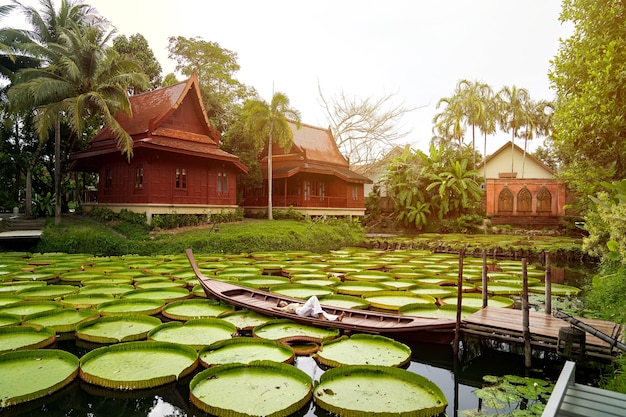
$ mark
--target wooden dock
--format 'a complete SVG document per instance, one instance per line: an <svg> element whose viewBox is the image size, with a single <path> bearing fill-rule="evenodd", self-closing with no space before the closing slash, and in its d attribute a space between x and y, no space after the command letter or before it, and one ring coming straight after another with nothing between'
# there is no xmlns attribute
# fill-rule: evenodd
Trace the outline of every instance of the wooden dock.
<svg viewBox="0 0 626 417"><path fill-rule="evenodd" d="M487 307L462 320L461 331L463 335L473 335L481 338L516 344L524 345L523 330L523 315L521 310L503 308ZM544 313L529 312L530 342L533 349L556 352L559 341L559 330L563 327L570 327L569 322ZM585 334L585 355L601 359L614 359L618 351L614 346L590 334ZM622 326L606 321L579 318L579 320L591 326L614 339L622 341Z"/></svg>

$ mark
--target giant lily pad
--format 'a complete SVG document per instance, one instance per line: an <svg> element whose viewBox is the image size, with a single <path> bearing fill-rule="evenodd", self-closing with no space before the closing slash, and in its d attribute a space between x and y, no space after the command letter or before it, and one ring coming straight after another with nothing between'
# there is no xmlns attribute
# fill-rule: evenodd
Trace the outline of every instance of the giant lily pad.
<svg viewBox="0 0 626 417"><path fill-rule="evenodd" d="M55 342L55 333L52 329L42 328L36 328L28 326L5 326L0 328L0 352L22 349L36 349L48 346Z"/></svg>
<svg viewBox="0 0 626 417"><path fill-rule="evenodd" d="M105 316L79 324L76 328L76 338L95 343L115 343L133 341L145 339L150 331L161 324L161 320L155 317L143 315L119 315L115 316Z"/></svg>
<svg viewBox="0 0 626 417"><path fill-rule="evenodd" d="M57 333L74 332L78 324L99 317L99 315L96 311L84 309L83 310L67 309L54 309L56 310L47 311L35 314L29 316L27 323L52 329Z"/></svg>
<svg viewBox="0 0 626 417"><path fill-rule="evenodd" d="M119 296L131 291L135 290L135 286L128 284L95 284L82 287L79 290L79 294L109 294L115 296Z"/></svg>
<svg viewBox="0 0 626 417"><path fill-rule="evenodd" d="M287 416L296 412L309 402L311 395L311 379L306 373L291 365L269 361L256 361L249 364L229 364L212 367L201 372L193 378L190 384L190 398L192 403L205 412L217 416L275 416Z"/></svg>
<svg viewBox="0 0 626 417"><path fill-rule="evenodd" d="M84 294L80 293L78 294L73 294L65 296L60 300L61 304L67 307L78 309L84 309L88 308L93 309L97 308L97 306L103 303L114 300L114 296L110 294Z"/></svg>
<svg viewBox="0 0 626 417"><path fill-rule="evenodd" d="M378 291L390 290L389 286L376 282L371 282L351 281L349 282L343 282L338 284L334 287L336 292L340 294L359 296Z"/></svg>
<svg viewBox="0 0 626 417"><path fill-rule="evenodd" d="M14 294L8 294L0 293L0 306L10 305L11 304L19 302L24 300L24 298L18 295Z"/></svg>
<svg viewBox="0 0 626 417"><path fill-rule="evenodd" d="M329 294L319 298L321 304L335 307L357 309L369 309L369 302L363 298L354 296L338 294Z"/></svg>
<svg viewBox="0 0 626 417"><path fill-rule="evenodd" d="M173 320L180 320L184 321L192 319L215 317L226 312L233 311L234 306L217 301L208 299L188 299L186 300L176 301L168 304L162 309L162 315Z"/></svg>
<svg viewBox="0 0 626 417"><path fill-rule="evenodd" d="M324 342L321 347L315 355L316 360L326 366L333 367L348 365L374 365L399 367L409 362L411 357L411 349L406 345L389 338L377 335L355 334L350 337L344 336L337 339Z"/></svg>
<svg viewBox="0 0 626 417"><path fill-rule="evenodd" d="M75 286L71 285L47 285L47 286L28 288L18 291L17 294L23 297L27 301L54 300L64 296L76 293L79 289Z"/></svg>
<svg viewBox="0 0 626 417"><path fill-rule="evenodd" d="M482 308L482 294L463 294L462 299L462 306L477 309L475 310ZM509 298L501 296L489 296L487 302L488 300L488 306L493 307L513 308L515 302ZM441 299L443 303L457 305L457 296L449 296Z"/></svg>
<svg viewBox="0 0 626 417"><path fill-rule="evenodd" d="M234 325L224 320L213 318L205 319L193 319L183 323L176 321L165 323L158 326L151 330L148 334L148 339L157 341L178 343L190 346L197 350L209 345L218 341L230 339L237 329Z"/></svg>
<svg viewBox="0 0 626 417"><path fill-rule="evenodd" d="M388 280L393 279L393 275L387 272L366 270L368 271L353 272L345 273L345 279L349 281L357 281L376 282Z"/></svg>
<svg viewBox="0 0 626 417"><path fill-rule="evenodd" d="M271 318L262 315L253 311L247 310L238 310L235 311L224 313L220 315L220 318L231 323L236 326L238 330L251 331L255 327L263 324L271 320Z"/></svg>
<svg viewBox="0 0 626 417"><path fill-rule="evenodd" d="M288 278L280 276L260 275L244 277L238 280L237 284L248 287L260 289L267 290L271 287L283 284L289 284L290 280Z"/></svg>
<svg viewBox="0 0 626 417"><path fill-rule="evenodd" d="M351 365L330 369L320 376L320 383L314 388L314 399L316 404L323 409L341 416L381 416L396 415L420 417L425 416L434 416L444 412L447 406L447 401L441 389L428 379L407 370L391 367L363 365Z"/></svg>
<svg viewBox="0 0 626 417"><path fill-rule="evenodd" d="M404 305L417 303L432 304L434 305L436 301L433 297L425 295L419 295L406 291L382 291L378 292L374 292L370 294L366 294L362 297L370 303L370 307L386 310L393 310L397 311L400 307Z"/></svg>
<svg viewBox="0 0 626 417"><path fill-rule="evenodd" d="M191 298L192 294L185 288L175 287L176 288L150 289L135 290L124 294L123 297L126 299L140 299L161 300L165 302L171 302Z"/></svg>
<svg viewBox="0 0 626 417"><path fill-rule="evenodd" d="M193 372L197 366L197 353L193 348L179 344L172 343L151 341L152 342L128 342L94 349L83 356L80 360L80 377L86 382L104 387L123 390L152 388L175 381Z"/></svg>
<svg viewBox="0 0 626 417"><path fill-rule="evenodd" d="M20 318L14 315L8 314L0 313L0 327L20 324L21 320Z"/></svg>
<svg viewBox="0 0 626 417"><path fill-rule="evenodd" d="M334 293L334 291L330 288L326 286L321 286L302 284L281 284L270 287L270 292L281 294L286 296L305 300L314 295L318 297Z"/></svg>
<svg viewBox="0 0 626 417"><path fill-rule="evenodd" d="M52 301L23 301L0 307L0 313L9 314L18 317L22 320L26 320L30 315L46 311L63 308L60 303Z"/></svg>
<svg viewBox="0 0 626 417"><path fill-rule="evenodd" d="M28 350L0 353L0 375L0 408L18 404L44 397L70 383L77 376L79 367L79 359L70 353L61 350L42 349L38 350Z"/></svg>
<svg viewBox="0 0 626 417"><path fill-rule="evenodd" d="M45 286L48 284L44 281L21 281L17 282L0 282L0 294L14 294L18 291L27 288L39 286Z"/></svg>
<svg viewBox="0 0 626 417"><path fill-rule="evenodd" d="M118 299L106 302L98 305L98 311L103 315L113 315L136 314L154 315L160 313L164 305L163 301L151 299Z"/></svg>
<svg viewBox="0 0 626 417"><path fill-rule="evenodd" d="M276 362L292 363L295 356L293 349L287 345L274 341L265 339L249 337L238 337L214 343L200 350L199 355L199 359L201 364L206 367L231 363L249 363L256 360L270 360Z"/></svg>
<svg viewBox="0 0 626 417"><path fill-rule="evenodd" d="M559 296L569 296L578 294L581 290L577 287L561 284L551 283L551 291L552 295ZM546 290L545 285L533 285L529 286L529 291L535 293L544 294Z"/></svg>
<svg viewBox="0 0 626 417"><path fill-rule="evenodd" d="M258 337L285 342L300 341L320 343L325 340L330 340L339 336L339 329L323 329L311 326L300 324L288 319L275 319L254 328L253 335Z"/></svg>

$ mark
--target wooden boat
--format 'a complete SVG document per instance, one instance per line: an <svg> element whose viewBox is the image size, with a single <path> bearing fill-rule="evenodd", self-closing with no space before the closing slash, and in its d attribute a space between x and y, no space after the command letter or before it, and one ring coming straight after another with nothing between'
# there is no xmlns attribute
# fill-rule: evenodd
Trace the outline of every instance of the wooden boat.
<svg viewBox="0 0 626 417"><path fill-rule="evenodd" d="M446 342L450 340L455 326L455 320L438 318L408 316L377 311L352 309L324 305L324 310L330 314L339 315L344 312L343 320L339 321L332 321L311 317L304 317L296 314L273 309L281 301L302 303L302 300L288 297L283 295L241 286L207 277L200 271L196 263L191 249L187 249L186 254L195 274L208 297L214 297L232 305L257 312L270 317L288 318L296 322L317 327L331 327L341 329L346 333L365 333L386 335L390 337L414 340L427 340L437 342Z"/></svg>

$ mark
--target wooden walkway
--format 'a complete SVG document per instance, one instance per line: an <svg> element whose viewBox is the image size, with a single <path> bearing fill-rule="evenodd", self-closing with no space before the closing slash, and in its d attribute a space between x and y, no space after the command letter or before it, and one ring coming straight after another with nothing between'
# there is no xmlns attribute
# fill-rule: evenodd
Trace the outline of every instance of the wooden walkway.
<svg viewBox="0 0 626 417"><path fill-rule="evenodd" d="M461 324L462 334L477 336L481 338L516 344L523 344L523 316L521 310L503 308L487 307L464 319ZM547 351L556 351L558 346L559 328L571 326L568 322L544 313L529 312L529 325L531 337L531 348ZM597 337L587 333L585 337L586 355L602 359L614 359L618 351L613 346ZM593 327L611 337L620 341L622 340L622 327L618 324L606 321L578 318L583 322Z"/></svg>
<svg viewBox="0 0 626 417"><path fill-rule="evenodd" d="M544 417L623 417L626 410L626 395L619 393L575 383L575 362L567 361L560 375L542 415Z"/></svg>

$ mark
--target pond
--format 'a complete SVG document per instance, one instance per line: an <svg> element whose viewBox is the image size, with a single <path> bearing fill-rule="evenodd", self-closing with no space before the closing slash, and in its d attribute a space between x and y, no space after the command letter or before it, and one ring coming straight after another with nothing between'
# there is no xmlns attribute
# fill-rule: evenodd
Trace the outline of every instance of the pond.
<svg viewBox="0 0 626 417"><path fill-rule="evenodd" d="M117 391L93 386L77 379L65 388L41 400L37 400L4 410L0 414L10 416L34 416L53 417L60 416L127 417L206 416L204 412L192 405L189 399L189 382L194 375L189 375L179 382L149 390ZM479 401L473 392L482 385L483 375L524 375L524 359L518 354L492 350L483 351L480 355L466 354L464 360L455 367L451 345L421 343L409 345L412 355L406 369L432 381L443 391L448 402L445 415L457 415L457 410L471 410L479 407ZM61 254L26 258L22 253L0 258L1 283L8 287L12 282L24 282L24 264L30 265L31 281L44 280L48 286L66 284L76 274L91 272L105 277L122 276L130 269L142 271L134 274L131 283L136 287L141 283L153 282L148 277L165 276L167 281L188 280L188 288L193 287L194 279L189 277L188 264L179 256L154 258L129 256L122 259L82 257L74 255L65 257ZM265 275L280 274L280 267L302 269L304 265L315 265L335 277L358 268L385 270L402 269L403 274L410 270L419 275L422 269L434 264L425 262L429 255L423 252L410 253L405 251L391 252L370 251L358 254L346 250L323 256L305 253L276 254L272 252L255 256L228 257L216 255L202 257L201 265L208 271L221 272L237 268L241 275L243 270L262 263L269 271L262 271ZM537 359L534 365L534 377L555 380L563 362ZM294 365L316 380L325 372L310 356L297 356ZM71 337L64 337L52 346L69 352L80 358L91 350ZM454 276L455 257L446 256L431 261L439 265L429 276ZM311 402L294 415L300 416L332 416ZM568 271L555 270L553 275L560 284L581 283L582 277L568 278ZM87 281L71 283L81 288L88 287ZM509 261L507 266L515 271L517 267ZM408 264L411 268L399 268ZM4 292L0 284L0 295ZM195 373L202 371L200 366ZM195 297L200 297L194 290Z"/></svg>

